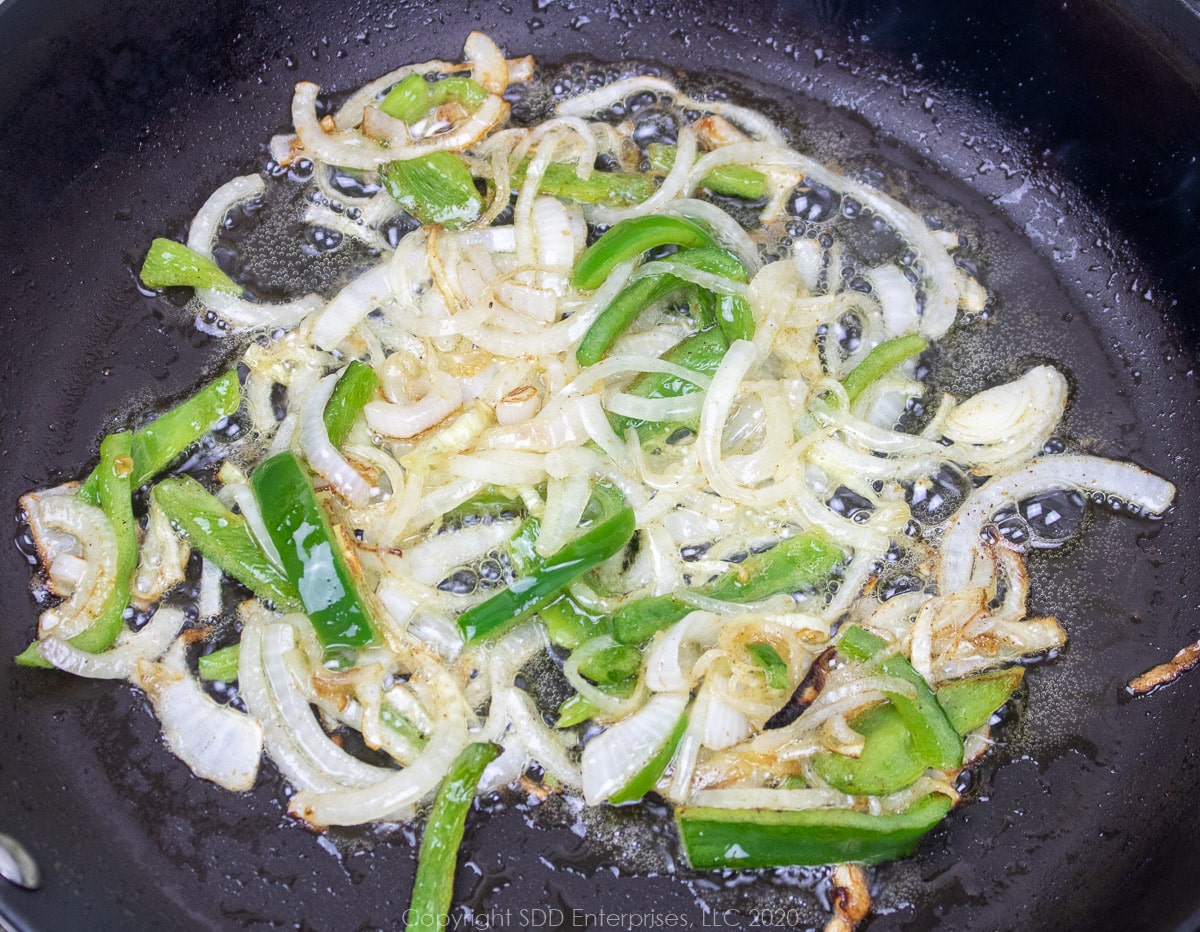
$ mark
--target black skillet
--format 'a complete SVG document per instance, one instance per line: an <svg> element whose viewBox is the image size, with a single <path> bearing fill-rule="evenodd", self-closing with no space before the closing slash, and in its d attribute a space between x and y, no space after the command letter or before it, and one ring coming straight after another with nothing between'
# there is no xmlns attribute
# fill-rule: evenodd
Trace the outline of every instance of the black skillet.
<svg viewBox="0 0 1200 932"><path fill-rule="evenodd" d="M260 166L264 139L287 124L291 82L303 77L341 91L402 62L457 55L467 30L484 28L513 54L653 59L695 71L724 71L765 87L825 145L845 136L848 167L913 181L970 229L998 302L991 328L1024 359L1046 355L1069 367L1077 393L1067 438L1099 453L1132 458L1173 479L1183 491L1176 512L1156 526L1097 515L1087 530L1088 545L1033 564L1039 607L1062 616L1073 640L1061 658L1030 673L1027 707L960 810L930 836L915 859L879 872L884 885L870 929L1192 929L1200 925L1198 674L1142 701L1124 697L1124 681L1200 635L1193 553L1199 445L1194 371L1200 189L1200 36L1194 4L1146 0L1116 8L1099 2L903 3L598 3L526 0L479 3L2 0L0 10L0 344L7 350L0 385L0 500L13 508L21 491L82 474L102 432L152 400L187 393L229 348L197 333L171 304L138 295L131 272L153 235L178 235L205 195L228 177ZM153 719L129 689L0 665L0 830L21 839L43 869L43 889L25 893L0 882L0 910L15 929L400 928L413 872L412 834L339 833L323 840L283 817L277 783L266 775L253 793L236 797L194 779L160 747ZM815 915L800 872L766 879L751 896L723 881L651 871L637 851L670 844L630 816L593 853L569 829L570 817L492 801L470 822L456 897L474 908L474 928L577 928L603 911L629 926L679 913L696 926L769 927ZM14 547L0 561L0 657L17 653L34 628L28 566ZM950 349L964 390L1001 377L1016 363L978 358L969 338Z"/></svg>

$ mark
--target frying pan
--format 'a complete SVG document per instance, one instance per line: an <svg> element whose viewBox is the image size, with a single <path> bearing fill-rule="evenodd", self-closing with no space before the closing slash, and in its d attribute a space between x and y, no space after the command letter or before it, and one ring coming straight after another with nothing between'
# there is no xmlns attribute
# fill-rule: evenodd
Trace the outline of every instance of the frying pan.
<svg viewBox="0 0 1200 932"><path fill-rule="evenodd" d="M259 167L266 138L286 125L291 84L302 76L341 91L402 62L457 55L466 31L483 28L513 54L649 59L696 72L725 72L799 115L802 136L845 145L845 168L907 180L964 223L984 258L983 276L998 300L988 327L1017 357L988 361L968 339L949 350L960 388L973 391L1032 358L1051 357L1069 368L1075 396L1065 435L1097 453L1132 459L1172 479L1182 491L1174 513L1155 525L1096 514L1083 545L1031 563L1038 610L1058 613L1072 637L1062 656L1031 671L1024 706L958 809L911 860L883 868L872 929L1194 929L1200 926L1199 675L1138 701L1123 694L1125 681L1200 636L1194 546L1200 447L1195 366L1200 265L1200 27L1195 6L1176 0L960 3L928 1L784 3L522 0L471 3L195 0L2 0L0 13L0 343L6 354L0 382L0 501L83 472L102 432L152 402L185 394L230 353L227 343L196 333L179 308L138 293L133 272L153 235L178 235L206 194L229 176ZM234 796L194 778L160 746L153 717L130 689L0 664L0 829L25 843L45 875L36 893L0 885L0 911L14 929L400 929L414 864L412 831L312 833L287 821L270 771L251 793ZM747 896L741 879L668 872L638 853L673 845L669 828L622 811L589 847L572 830L573 812L514 796L484 801L468 827L455 900L475 909L472 928L581 928L581 915L680 916L695 926L767 928L815 922L785 908L814 902L814 874L797 870L764 877ZM16 654L34 629L28 565L17 547L0 555L0 657ZM786 910L754 914L753 902Z"/></svg>

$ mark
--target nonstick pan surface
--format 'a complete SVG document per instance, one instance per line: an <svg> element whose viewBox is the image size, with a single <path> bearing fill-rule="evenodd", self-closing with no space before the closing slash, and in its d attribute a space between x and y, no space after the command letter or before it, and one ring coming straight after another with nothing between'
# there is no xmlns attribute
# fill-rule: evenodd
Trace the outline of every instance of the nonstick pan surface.
<svg viewBox="0 0 1200 932"><path fill-rule="evenodd" d="M159 400L187 394L232 348L195 332L178 308L138 294L133 274L152 236L179 234L206 194L229 176L261 166L264 140L287 124L291 84L302 77L343 92L401 62L456 55L469 29L484 29L513 54L653 59L675 68L728 73L797 114L804 133L847 152L846 166L908 185L969 228L997 303L990 328L1015 356L990 358L967 336L949 346L952 380L972 391L1034 357L1065 364L1076 389L1068 438L1099 454L1131 458L1179 485L1178 508L1158 525L1095 515L1082 546L1031 563L1038 609L1060 615L1073 639L1060 658L1031 671L1025 707L970 794L974 802L955 812L910 861L884 868L871 929L1196 929L1200 912L1198 824L1200 675L1138 701L1125 696L1123 683L1200 636L1195 557L1200 430L1195 379L1200 206L1200 29L1186 4L1014 3L572 3L549 0L455 4L176 2L2 0L0 13L0 341L7 354L0 380L0 500L14 506L21 492L82 474L104 430ZM238 797L194 778L160 746L153 717L130 689L0 664L0 829L24 841L46 875L39 892L0 888L0 911L16 929L400 929L414 868L413 835L335 832L323 838L287 821L272 774ZM515 797L484 803L469 825L456 894L459 928L580 928L582 915L680 916L693 925L771 928L800 915L751 908L815 902L802 873L763 879L752 897L718 879L650 870L636 852L672 842L631 816L591 849L570 829L575 816ZM14 547L0 559L0 657L18 653L34 628L28 564Z"/></svg>

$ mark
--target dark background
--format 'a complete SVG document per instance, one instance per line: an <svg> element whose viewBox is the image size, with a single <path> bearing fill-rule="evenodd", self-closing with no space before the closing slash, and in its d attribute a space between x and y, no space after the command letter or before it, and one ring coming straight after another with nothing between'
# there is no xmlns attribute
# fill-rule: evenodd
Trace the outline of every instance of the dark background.
<svg viewBox="0 0 1200 932"><path fill-rule="evenodd" d="M0 7L0 338L8 354L0 378L0 501L83 471L104 429L154 400L187 393L230 348L195 331L169 304L139 296L132 275L152 236L178 235L207 193L232 175L257 168L268 136L287 125L291 83L303 77L343 91L404 61L457 56L467 30L484 28L512 54L650 58L693 71L720 70L772 87L784 106L816 101L870 138L871 157L924 175L933 190L972 189L987 212L984 239L1001 252L1017 236L1037 259L1028 276L1048 282L1046 306L1073 308L1045 324L1047 339L1079 340L1077 380L1103 382L1109 394L1084 408L1075 425L1096 451L1131 457L1169 476L1182 488L1179 510L1156 531L1099 520L1097 551L1070 555L1065 566L1085 582L1047 597L1075 626L1064 658L1031 676L1029 714L996 756L1003 765L979 787L988 800L958 812L911 861L889 869L874 929L1194 929L1200 901L1196 808L1198 680L1186 679L1148 700L1123 699L1122 683L1200 635L1195 583L1197 432L1195 366L1200 260L1196 221L1200 197L1200 34L1194 5L1172 2L857 3L573 3L546 0L476 3L57 2L4 0ZM46 874L41 892L0 888L0 900L16 928L399 928L411 881L411 838L341 832L324 841L285 819L272 778L238 798L194 779L159 746L153 719L128 689L0 665L0 828L26 843ZM471 822L456 897L483 911L539 905L617 912L680 911L699 925L698 890L728 921L750 925L749 900L691 877L649 876L625 853L651 830L632 822L610 826L599 856L584 853L565 813L537 821L517 799ZM15 547L0 557L0 657L17 653L34 629L26 563ZM768 902L787 902L787 883L807 880L784 874L768 883ZM993 274L1019 292L1017 274ZM621 871L603 866L605 844Z"/></svg>

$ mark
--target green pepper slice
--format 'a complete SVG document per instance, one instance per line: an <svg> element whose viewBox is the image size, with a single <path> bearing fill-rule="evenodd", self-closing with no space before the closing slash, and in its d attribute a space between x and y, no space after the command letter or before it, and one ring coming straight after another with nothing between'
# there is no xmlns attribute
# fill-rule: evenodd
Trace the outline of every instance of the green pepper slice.
<svg viewBox="0 0 1200 932"><path fill-rule="evenodd" d="M588 204L599 204L611 207L627 207L640 203L653 193L657 185L653 178L644 174L621 172L593 171L586 179L580 178L575 164L551 162L547 165L538 188L540 193ZM529 162L523 162L513 173L511 185L514 191L519 191L524 182Z"/></svg>
<svg viewBox="0 0 1200 932"><path fill-rule="evenodd" d="M475 186L474 179L465 162L459 157L447 151L435 151L415 158L387 163L381 170L381 179L385 188L401 208L425 225L438 225L451 229L456 229L478 218L483 209L483 200Z"/></svg>
<svg viewBox="0 0 1200 932"><path fill-rule="evenodd" d="M211 259L195 252L185 245L165 238L156 238L152 242L140 272L141 281L149 288L188 287L238 294L243 290Z"/></svg>
<svg viewBox="0 0 1200 932"><path fill-rule="evenodd" d="M847 809L817 809L794 811L741 810L688 806L676 808L675 817L688 861L694 869L753 869L786 866L814 866L852 862L872 864L904 857L914 852L922 837L940 822L952 806L948 796L930 793L896 815L874 815Z"/></svg>
<svg viewBox="0 0 1200 932"><path fill-rule="evenodd" d="M422 837L410 908L406 914L407 929L445 929L452 898L456 859L465 829L465 821L475 797L479 782L486 768L501 752L500 746L490 743L477 742L468 745L457 757L438 791Z"/></svg>
<svg viewBox="0 0 1200 932"><path fill-rule="evenodd" d="M679 744L688 727L689 717L686 712L680 718L662 747L640 772L634 775L629 782L610 797L608 802L613 805L639 801L655 787L676 753Z"/></svg>
<svg viewBox="0 0 1200 932"><path fill-rule="evenodd" d="M644 310L656 302L691 284L672 274L664 273L641 278L624 288L600 314L586 333L577 350L576 357L581 367L597 363ZM747 279L746 269L735 255L720 247L703 247L681 250L669 258L671 262L744 283ZM717 323L723 320L740 335L745 331L748 318L751 336L753 332L753 318L746 300L734 295L721 295L718 306Z"/></svg>
<svg viewBox="0 0 1200 932"><path fill-rule="evenodd" d="M892 339L880 344L872 349L868 354L842 381L850 402L854 402L864 390L907 359L924 351L929 344L922 336L913 334Z"/></svg>
<svg viewBox="0 0 1200 932"><path fill-rule="evenodd" d="M196 549L224 572L240 582L262 599L268 600L285 609L298 608L300 604L296 588L273 564L255 538L245 518L230 511L191 477L166 478L155 486L152 495L176 528L187 536Z"/></svg>
<svg viewBox="0 0 1200 932"><path fill-rule="evenodd" d="M773 689L780 690L786 689L789 685L788 666L772 644L765 642L751 642L746 645L746 650L756 665L762 670L768 686Z"/></svg>
<svg viewBox="0 0 1200 932"><path fill-rule="evenodd" d="M761 200L770 194L766 174L747 166L731 163L717 166L702 179L701 185L715 194L735 197L752 201ZM648 145L646 153L651 170L664 173L669 172L674 165L677 151L676 146L656 143Z"/></svg>
<svg viewBox="0 0 1200 932"><path fill-rule="evenodd" d="M752 555L723 575L698 590L702 595L723 601L742 603L758 601L777 594L801 591L823 581L845 559L842 551L819 534L809 531L785 540L770 550ZM693 610L691 606L669 595L637 600L618 611L613 620L613 636L619 643L638 644L650 638L658 631L671 626Z"/></svg>
<svg viewBox="0 0 1200 932"><path fill-rule="evenodd" d="M725 355L728 345L720 328L713 326L701 330L684 339L661 356L664 361L671 362L702 375L710 375L716 371ZM630 385L627 392L638 397L647 398L677 397L699 391L698 386L685 378L665 373L641 373ZM647 421L610 414L609 419L614 430L620 437L632 426L643 442L666 435L682 427L694 430L698 423L696 419L688 422L668 423Z"/></svg>
<svg viewBox="0 0 1200 932"><path fill-rule="evenodd" d="M331 443L339 448L345 440L359 414L374 395L379 385L379 378L371 366L359 360L353 360L342 372L326 405L323 415L324 424Z"/></svg>
<svg viewBox="0 0 1200 932"><path fill-rule="evenodd" d="M376 643L376 634L368 612L359 594L325 512L317 498L309 475L291 451L277 454L257 467L251 478L251 484L269 534L280 555L287 578L298 594L302 605L327 653L363 648Z"/></svg>
<svg viewBox="0 0 1200 932"><path fill-rule="evenodd" d="M548 559L530 558L528 573L515 580L511 586L458 616L458 625L467 641L474 642L494 634L513 623L532 614L553 600L574 581L623 549L636 531L635 515L618 489L606 483L598 483L593 492L593 500L599 504L601 515L588 530L567 544Z"/></svg>
<svg viewBox="0 0 1200 932"><path fill-rule="evenodd" d="M232 644L200 657L198 661L198 671L201 679L212 682L223 682L228 683L235 682L238 678L240 658L240 644Z"/></svg>
<svg viewBox="0 0 1200 932"><path fill-rule="evenodd" d="M885 658L879 665L879 671L884 675L898 678L913 685L918 693L915 699L889 692L888 698L912 734L914 750L931 766L947 770L960 767L963 759L963 746L961 738L950 722L928 684L905 657L895 655ZM858 626L852 626L843 632L837 646L838 654L850 660L868 661L887 647L884 640Z"/></svg>
<svg viewBox="0 0 1200 932"><path fill-rule="evenodd" d="M992 715L1006 703L1023 680L1024 669L1020 667L1012 667L1002 670L992 671L945 683L937 691L937 699L948 719L959 734L964 736L988 722Z"/></svg>
<svg viewBox="0 0 1200 932"><path fill-rule="evenodd" d="M189 398L133 433L131 441L131 451L134 467L130 481L132 489L138 489L169 465L214 428L219 421L237 411L240 403L239 381L235 370L220 376ZM97 489L100 480L94 471L84 482L79 493L82 499L93 504L99 504Z"/></svg>
<svg viewBox="0 0 1200 932"><path fill-rule="evenodd" d="M698 224L685 218L666 215L651 215L618 222L579 256L574 269L574 284L581 289L592 290L600 286L617 266L650 250L667 245L675 245L682 248L719 247L718 243L710 233Z"/></svg>
<svg viewBox="0 0 1200 932"><path fill-rule="evenodd" d="M124 629L124 614L130 599L132 575L136 569L138 552L136 525L132 510L132 478L135 468L132 452L132 436L128 431L107 435L100 445L100 462L94 473L99 505L111 524L116 536L117 554L114 584L97 616L87 628L69 639L70 644L88 653L100 653L109 647ZM51 667L42 655L36 641L16 658L18 663L29 666Z"/></svg>
<svg viewBox="0 0 1200 932"><path fill-rule="evenodd" d="M413 73L405 77L386 95L379 105L380 111L411 125L425 117L431 109L449 100L459 103L470 112L478 110L487 99L487 91L473 79L461 77L450 77L434 82L427 81L423 75Z"/></svg>

